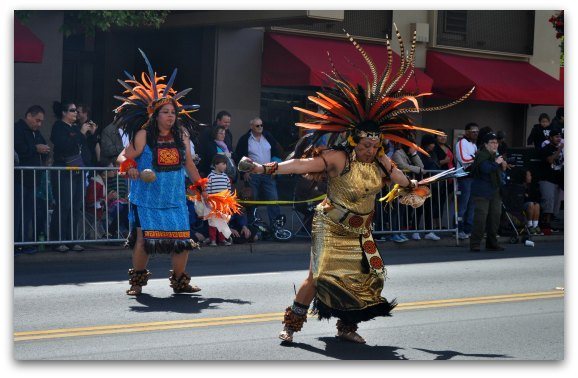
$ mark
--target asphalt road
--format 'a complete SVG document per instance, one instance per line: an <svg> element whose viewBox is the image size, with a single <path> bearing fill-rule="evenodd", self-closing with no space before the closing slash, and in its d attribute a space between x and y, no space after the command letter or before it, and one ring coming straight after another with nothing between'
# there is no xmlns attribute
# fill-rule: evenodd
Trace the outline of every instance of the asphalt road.
<svg viewBox="0 0 578 378"><path fill-rule="evenodd" d="M512 244L505 253L470 253L465 248L443 247L394 249L392 244L381 244L380 249L390 273L383 294L387 299L397 298L399 305L391 318L381 318L361 324L359 332L367 339L367 345L356 345L335 340L335 321L320 321L310 318L292 345L282 345L277 337L284 308L292 301L294 288L305 277L308 264L308 246L306 242L287 244L263 243L252 247L204 249L189 258L189 271L203 291L190 295L173 295L168 283L169 258L163 256L152 259L149 268L154 273L142 296L135 298L123 294L127 287L126 272L130 266L130 253L126 251L96 251L79 254L22 256L15 258L13 322L15 360L276 360L376 359L381 360L559 360L564 358L564 292L555 288L564 286L563 240L537 244L534 249Z"/></svg>

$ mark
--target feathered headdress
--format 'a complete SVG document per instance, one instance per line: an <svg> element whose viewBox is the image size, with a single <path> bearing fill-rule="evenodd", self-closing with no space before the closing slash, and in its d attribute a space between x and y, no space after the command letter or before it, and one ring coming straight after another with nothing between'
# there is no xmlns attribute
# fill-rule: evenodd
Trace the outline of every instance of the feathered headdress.
<svg viewBox="0 0 578 378"><path fill-rule="evenodd" d="M145 128L150 118L158 108L168 103L173 102L177 105L176 113L182 124L191 134L198 125L198 122L191 117L190 113L197 111L200 105L182 105L179 100L191 91L192 87L178 92L172 87L178 70L175 68L168 82L164 83L166 76L157 76L144 52L139 49L146 63L148 70L148 74L144 72L141 75L141 83L134 76L126 71L123 71L128 78L127 80L116 79L125 89L122 96L113 96L119 100L124 102L114 110L116 114L114 123L122 127L124 132L128 134L131 141L138 130Z"/></svg>
<svg viewBox="0 0 578 378"><path fill-rule="evenodd" d="M386 40L388 58L384 71L378 74L376 65L361 46L347 33L346 34L357 50L362 55L370 70L371 80L362 72L366 80L365 88L347 80L337 71L328 51L328 56L331 67L331 74L324 73L332 84L332 88L324 88L314 96L309 96L308 99L317 105L320 110L316 112L298 107L293 108L311 117L308 122L295 124L300 127L317 130L316 135L311 139L312 147L323 134L348 132L348 136L369 137L375 139L386 139L412 147L426 154L426 152L407 138L408 132L413 130L442 135L445 133L414 125L406 114L441 110L451 107L463 101L474 91L475 87L460 98L448 104L441 106L420 108L417 98L433 94L431 93L408 94L402 91L414 73L416 33L414 32L409 56L406 56L401 36L394 23L401 52L401 62L399 70L395 73L392 64L393 53L389 40ZM311 151L311 146L304 152ZM348 138L351 146L352 139Z"/></svg>

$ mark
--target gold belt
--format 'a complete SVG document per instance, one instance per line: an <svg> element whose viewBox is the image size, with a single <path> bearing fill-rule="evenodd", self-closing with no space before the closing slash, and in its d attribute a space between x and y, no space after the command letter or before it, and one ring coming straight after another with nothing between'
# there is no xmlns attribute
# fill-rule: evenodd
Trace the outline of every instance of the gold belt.
<svg viewBox="0 0 578 378"><path fill-rule="evenodd" d="M327 198L316 207L325 215L334 222L340 224L349 231L360 234L366 234L372 232L374 211L372 211L368 214L363 215L355 213L341 206Z"/></svg>

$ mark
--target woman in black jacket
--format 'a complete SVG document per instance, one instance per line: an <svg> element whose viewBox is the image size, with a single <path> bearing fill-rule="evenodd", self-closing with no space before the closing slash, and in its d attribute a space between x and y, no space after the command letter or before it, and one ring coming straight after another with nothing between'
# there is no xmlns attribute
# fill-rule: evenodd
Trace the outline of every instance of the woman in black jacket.
<svg viewBox="0 0 578 378"><path fill-rule="evenodd" d="M78 237L77 226L82 219L82 207L83 175L81 170L65 170L53 171L51 180L55 202L55 207L50 226L51 240L73 240ZM75 103L68 101L59 102L55 101L53 105L54 114L57 119L53 125L50 139L54 146L53 167L81 167L85 165L82 158L82 147L86 142L87 127L83 125L82 128L74 124L77 118L77 109ZM78 244L70 245L61 244L54 249L59 252L66 252L70 249L80 252L85 249Z"/></svg>

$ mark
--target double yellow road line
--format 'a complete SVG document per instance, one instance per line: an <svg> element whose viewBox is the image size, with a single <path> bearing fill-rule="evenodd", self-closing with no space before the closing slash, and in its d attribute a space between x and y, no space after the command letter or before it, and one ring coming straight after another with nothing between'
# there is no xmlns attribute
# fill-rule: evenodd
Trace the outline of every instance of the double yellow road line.
<svg viewBox="0 0 578 378"><path fill-rule="evenodd" d="M277 321L281 321L283 317L283 312L222 317L142 323L97 326L62 329L18 332L14 332L14 341L22 341L63 338L100 335L129 333L206 327ZM556 298L563 298L564 291L556 290L554 291L476 297L438 300L402 303L397 306L394 311L400 311L460 306L480 304L511 302Z"/></svg>

